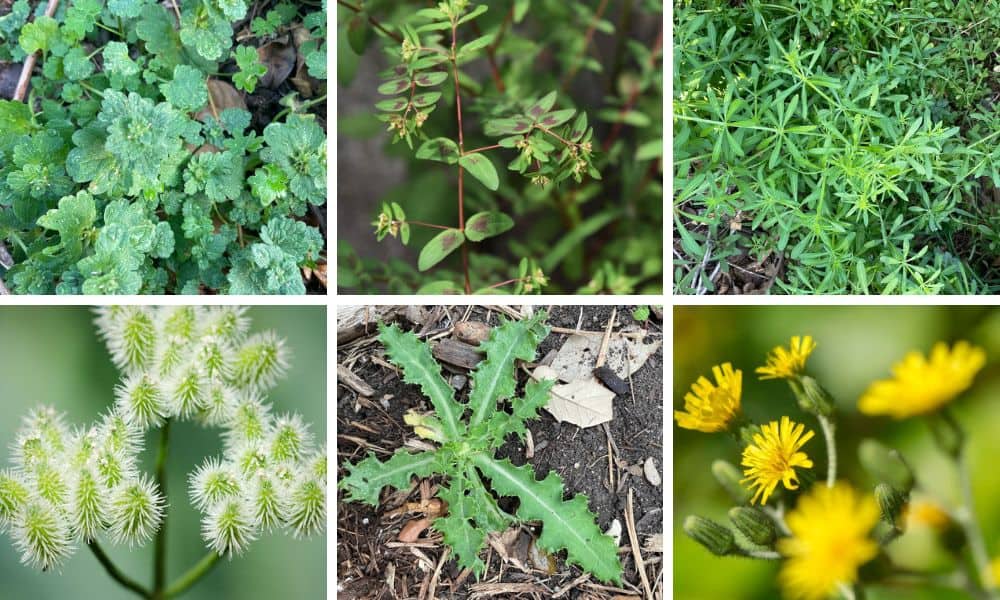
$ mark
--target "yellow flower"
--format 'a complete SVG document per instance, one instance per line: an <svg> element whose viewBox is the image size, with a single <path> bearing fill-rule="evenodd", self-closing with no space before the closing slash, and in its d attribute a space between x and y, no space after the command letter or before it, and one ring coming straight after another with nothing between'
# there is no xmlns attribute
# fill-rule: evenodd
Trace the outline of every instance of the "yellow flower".
<svg viewBox="0 0 1000 600"><path fill-rule="evenodd" d="M928 359L918 352L910 352L892 368L893 378L874 382L858 401L859 411L871 415L889 415L898 419L931 412L952 401L961 393L970 387L976 374L985 364L986 356L983 350L964 341L958 341L951 350L943 341L935 344Z"/></svg>
<svg viewBox="0 0 1000 600"><path fill-rule="evenodd" d="M806 361L816 346L811 336L792 336L788 350L781 346L775 347L768 356L766 365L755 370L760 375L760 379L791 378L804 371Z"/></svg>
<svg viewBox="0 0 1000 600"><path fill-rule="evenodd" d="M787 558L779 575L779 581L787 596L799 600L824 600L837 590L839 584L851 585L857 581L857 568L875 557L879 546L868 536L879 520L878 507L871 495L857 493L848 483L840 482L833 487L817 486L801 497L794 511L789 513L786 521L792 536L779 540L777 550Z"/></svg>
<svg viewBox="0 0 1000 600"><path fill-rule="evenodd" d="M720 366L713 366L712 371L716 382L714 386L706 377L700 377L691 387L691 391L685 395L685 411L675 411L674 415L680 427L709 433L725 430L732 419L739 412L742 387L742 371L733 369L731 363L725 363Z"/></svg>
<svg viewBox="0 0 1000 600"><path fill-rule="evenodd" d="M740 483L750 483L749 489L758 488L751 501L753 505L762 495L761 504L765 504L779 483L783 483L786 489L794 490L798 488L798 479L794 467L811 468L813 463L804 452L800 451L801 447L814 436L814 431L808 431L803 435L804 425L794 423L784 415L780 422L774 421L760 427L760 433L753 434L753 444L744 449L742 462L745 478Z"/></svg>
<svg viewBox="0 0 1000 600"><path fill-rule="evenodd" d="M994 581L1000 581L1000 556L991 562L991 570Z"/></svg>
<svg viewBox="0 0 1000 600"><path fill-rule="evenodd" d="M904 520L907 528L915 526L925 526L938 531L943 531L951 524L951 517L937 504L933 502L925 500L914 500L908 503L904 511Z"/></svg>

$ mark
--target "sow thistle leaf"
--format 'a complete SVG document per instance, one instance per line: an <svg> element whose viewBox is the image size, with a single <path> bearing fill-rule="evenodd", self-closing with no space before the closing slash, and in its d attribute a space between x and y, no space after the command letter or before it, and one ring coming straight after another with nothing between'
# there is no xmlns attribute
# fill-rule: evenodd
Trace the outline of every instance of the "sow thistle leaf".
<svg viewBox="0 0 1000 600"><path fill-rule="evenodd" d="M478 213L468 218L465 225L465 235L469 240L478 242L505 232L513 228L514 224L513 220L507 215L503 213L494 211Z"/></svg>
<svg viewBox="0 0 1000 600"><path fill-rule="evenodd" d="M459 150L457 144L449 138L435 138L424 142L417 151L416 158L421 159L440 161L449 164L456 164L459 160Z"/></svg>
<svg viewBox="0 0 1000 600"><path fill-rule="evenodd" d="M454 229L448 229L440 233L430 240L422 249L418 261L418 267L420 271L425 271L438 263L463 244L466 239L460 230Z"/></svg>
<svg viewBox="0 0 1000 600"><path fill-rule="evenodd" d="M347 464L348 475L341 480L338 486L347 492L346 499L350 501L360 501L373 506L378 506L380 491L387 486L402 490L409 487L411 476L425 477L434 473L439 467L435 452L410 453L404 450L399 450L385 462L379 461L373 454L356 464Z"/></svg>
<svg viewBox="0 0 1000 600"><path fill-rule="evenodd" d="M458 162L462 167L489 189L494 191L498 189L499 181L497 172L491 161L485 156L479 153L473 153L460 157Z"/></svg>
<svg viewBox="0 0 1000 600"><path fill-rule="evenodd" d="M442 534L443 540L454 552L459 566L470 569L479 579L485 571L486 564L479 558L479 553L485 548L486 531L475 526L472 521L486 508L477 505L476 497L467 494L465 478L453 478L450 485L444 485L439 488L438 496L448 504L448 514L435 520L433 524L434 529Z"/></svg>
<svg viewBox="0 0 1000 600"><path fill-rule="evenodd" d="M578 494L568 501L562 499L564 493L562 479L553 471L542 481L535 480L533 469L528 465L516 467L507 459L499 461L484 454L477 454L474 458L475 465L492 481L492 486L500 495L515 496L521 500L516 515L522 520L537 520L542 522L542 532L537 543L546 550L553 553L565 548L567 552L567 562L578 565L602 581L620 583L622 570L614 540L599 529L592 514L588 508L586 495Z"/></svg>

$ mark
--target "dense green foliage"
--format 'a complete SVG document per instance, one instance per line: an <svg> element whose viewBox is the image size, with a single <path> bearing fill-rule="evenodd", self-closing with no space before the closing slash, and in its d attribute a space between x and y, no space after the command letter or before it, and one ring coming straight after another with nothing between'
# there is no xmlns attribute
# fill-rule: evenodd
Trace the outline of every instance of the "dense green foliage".
<svg viewBox="0 0 1000 600"><path fill-rule="evenodd" d="M387 156L403 156L410 162L410 180L369 209L379 242L388 235L421 249L415 263L384 261L342 242L338 254L338 282L345 291L445 293L528 293L578 291L584 293L658 293L662 288L662 211L660 179L662 148L662 39L651 44L650 27L659 25L661 3L647 0L619 3L548 0L506 0L494 3L446 0L427 8L379 0L339 3L338 68L342 85L353 82L360 58L376 38L388 57L389 68L380 74L373 108L340 118L340 134L361 137L387 129L386 139L407 149L387 148ZM595 37L611 36L611 52L598 46ZM366 185L341 174L341 186ZM345 220L345 227L357 228L358 222Z"/></svg>
<svg viewBox="0 0 1000 600"><path fill-rule="evenodd" d="M305 293L300 267L316 265L325 245L320 230L302 221L310 206L323 205L326 197L326 138L322 120L307 111L326 97L303 100L293 91L280 100L285 109L275 115L250 114L245 97L225 80L231 78L236 87L252 93L269 70L251 44L263 46L278 35L295 38L301 76L325 86L325 3L258 3L257 17L249 21L250 3L240 0L186 0L173 5L141 0L63 2L53 17L31 14L27 0L18 0L0 23L0 60L23 60L28 53L41 52L28 101L0 100L0 241L8 240L16 265L3 275L14 292L36 294L232 293L237 294ZM233 49L234 27L253 29Z"/></svg>
<svg viewBox="0 0 1000 600"><path fill-rule="evenodd" d="M675 3L674 56L674 126L675 290L681 293L714 291L717 281L710 273L770 261L785 266L770 290L791 293L988 293L1000 288L996 257L1000 249L995 195L1000 184L1000 112L995 105L1000 79L995 48L1000 32L1000 3L967 0L855 1L850 2L799 0L728 2L716 0L688 0Z"/></svg>
<svg viewBox="0 0 1000 600"><path fill-rule="evenodd" d="M480 346L485 356L471 375L472 388L466 403L457 402L453 388L445 381L427 343L393 325L381 327L380 341L385 345L388 358L403 370L403 381L420 387L434 409L434 414L407 413L404 418L417 435L440 445L431 450L416 453L401 449L384 462L372 455L355 464L346 463L347 474L337 485L347 493L346 499L378 506L383 488L407 489L412 476L425 477L440 473L448 479L437 494L447 502L448 514L435 520L433 526L453 550L459 566L470 569L480 578L487 569L479 554L485 549L487 533L506 530L516 519L499 507L490 487L500 496L518 497L517 521L538 520L543 526L537 544L548 553L567 549L567 559L606 582L620 582L622 569L614 540L601 532L588 508L586 495L578 494L565 502L562 478L552 471L541 481L536 480L531 465L515 466L507 459L496 459L493 455L511 433L523 439L527 432L525 421L539 417L537 411L548 402L552 380L529 380L521 397L516 397L516 361L534 361L539 342L547 336L546 313L540 311L532 318L500 324ZM510 401L511 412L502 409L501 403Z"/></svg>

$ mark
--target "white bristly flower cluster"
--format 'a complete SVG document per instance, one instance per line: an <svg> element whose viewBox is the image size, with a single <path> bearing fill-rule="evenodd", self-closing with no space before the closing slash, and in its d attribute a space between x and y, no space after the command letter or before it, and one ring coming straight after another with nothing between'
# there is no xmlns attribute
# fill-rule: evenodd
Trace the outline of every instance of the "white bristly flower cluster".
<svg viewBox="0 0 1000 600"><path fill-rule="evenodd" d="M298 414L275 414L264 398L288 368L288 352L282 340L272 333L248 334L249 321L240 307L141 307L117 306L99 309L96 324L122 376L112 409L89 428L72 430L53 408L39 408L27 416L12 449L12 468L0 472L0 530L10 533L24 563L47 570L67 559L77 544L90 542L102 534L116 544L142 545L155 536L164 517L165 502L156 483L137 468L146 432L172 420L193 420L204 426L221 429L221 457L209 459L189 476L191 501L202 514L202 533L208 547L221 555L239 554L262 533L283 530L297 537L323 532L326 524L326 448L315 447L307 425Z"/></svg>

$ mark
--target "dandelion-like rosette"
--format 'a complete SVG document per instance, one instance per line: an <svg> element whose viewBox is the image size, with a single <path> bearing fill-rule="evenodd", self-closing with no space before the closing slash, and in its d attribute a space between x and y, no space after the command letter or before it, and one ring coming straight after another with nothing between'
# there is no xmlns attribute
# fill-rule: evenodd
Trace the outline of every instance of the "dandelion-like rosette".
<svg viewBox="0 0 1000 600"><path fill-rule="evenodd" d="M777 549L786 559L779 574L779 583L787 596L796 600L824 600L830 597L840 584L851 585L857 581L858 568L876 556L879 547L869 536L879 519L878 505L870 495L857 493L849 484L839 482L833 487L818 485L801 497L795 509L785 519L792 536L779 540Z"/></svg>
<svg viewBox="0 0 1000 600"><path fill-rule="evenodd" d="M805 370L806 361L817 345L811 336L792 336L788 349L782 346L777 346L768 354L766 365L756 368L756 372L761 379L794 378Z"/></svg>
<svg viewBox="0 0 1000 600"><path fill-rule="evenodd" d="M702 375L691 387L691 391L685 395L685 407L683 411L675 411L674 415L679 427L710 433L725 430L739 411L742 388L742 371L733 369L730 362L712 368L715 385Z"/></svg>
<svg viewBox="0 0 1000 600"><path fill-rule="evenodd" d="M798 478L795 468L811 468L814 464L800 448L814 436L814 431L804 432L804 425L795 423L784 415L779 422L773 421L760 427L760 432L753 435L753 443L744 449L741 463L744 467L744 478L741 483L756 491L750 503L765 504L780 482L786 489L793 490L798 489Z"/></svg>
<svg viewBox="0 0 1000 600"><path fill-rule="evenodd" d="M932 412L949 403L971 386L975 376L985 365L986 355L983 350L964 341L959 341L951 349L943 342L936 343L928 358L918 352L910 352L892 368L893 378L874 382L862 396L858 403L859 411L869 415L886 415L899 419Z"/></svg>

